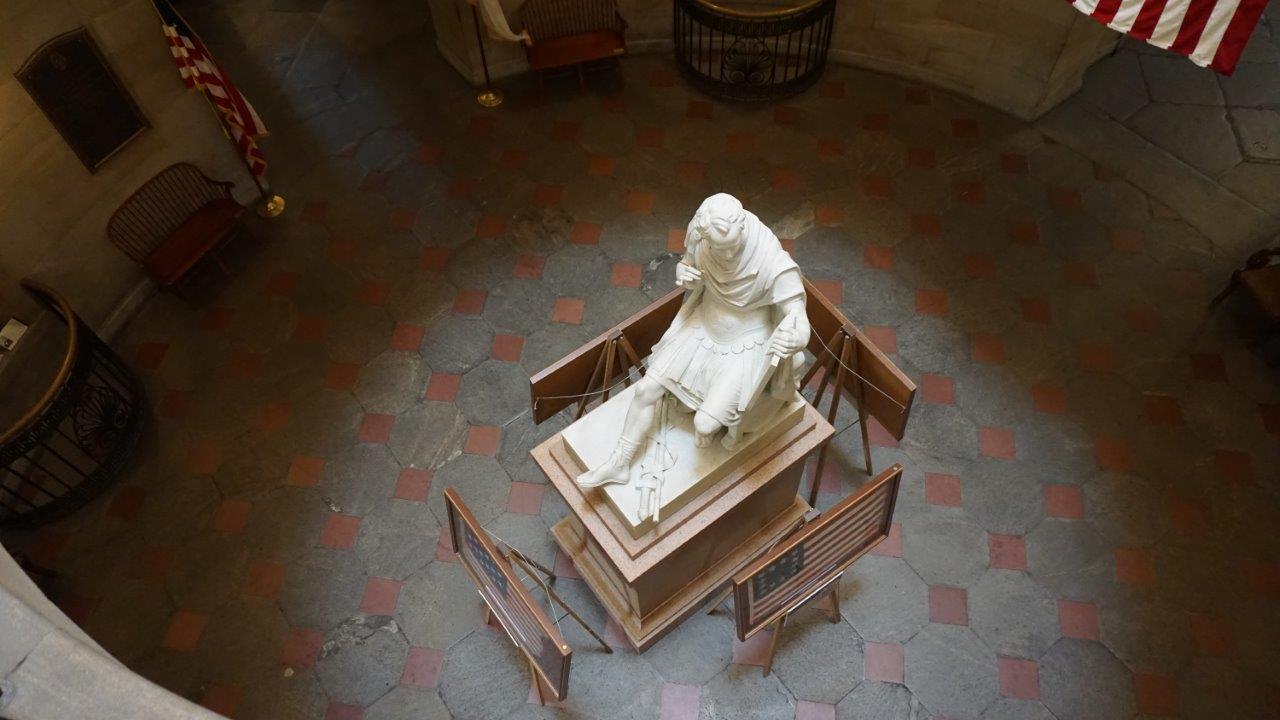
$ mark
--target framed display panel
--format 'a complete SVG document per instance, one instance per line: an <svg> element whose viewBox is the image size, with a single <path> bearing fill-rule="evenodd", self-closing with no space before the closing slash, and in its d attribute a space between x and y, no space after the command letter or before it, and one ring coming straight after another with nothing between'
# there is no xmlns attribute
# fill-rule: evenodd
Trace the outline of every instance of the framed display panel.
<svg viewBox="0 0 1280 720"><path fill-rule="evenodd" d="M848 567L888 535L903 469L895 464L745 568L733 578L734 610L738 638L744 641L784 616L835 581Z"/></svg>
<svg viewBox="0 0 1280 720"><path fill-rule="evenodd" d="M139 107L110 66L86 28L80 27L50 40L35 51L14 75L91 174L108 159L149 126Z"/></svg>
<svg viewBox="0 0 1280 720"><path fill-rule="evenodd" d="M455 552L488 607L512 640L525 655L540 681L553 690L557 701L563 701L567 696L572 651L559 632L516 575L508 559L490 540L487 533L465 505L454 488L447 488L444 493L451 541Z"/></svg>

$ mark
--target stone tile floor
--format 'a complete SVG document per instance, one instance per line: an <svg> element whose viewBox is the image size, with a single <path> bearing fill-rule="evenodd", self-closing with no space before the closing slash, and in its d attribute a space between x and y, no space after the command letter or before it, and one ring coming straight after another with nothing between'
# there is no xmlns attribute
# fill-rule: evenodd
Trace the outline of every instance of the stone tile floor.
<svg viewBox="0 0 1280 720"><path fill-rule="evenodd" d="M1238 258L1222 257L1204 236L1107 167L1049 141L1033 128L970 102L871 73L832 67L818 87L784 104L744 108L711 101L684 86L666 56L637 56L594 78L588 95L566 80L540 99L527 82L510 82L505 107L485 112L436 53L419 3L389 3L386 12L355 13L348 2L192 6L191 16L276 130L267 150L290 211L254 227L264 242L236 245L234 279L205 276L192 303L156 297L117 344L147 382L156 415L137 464L108 495L54 527L6 540L61 572L56 600L111 652L146 677L231 717L280 719L580 717L603 718L1252 718L1275 717L1280 685L1280 544L1275 533L1280 395L1273 376L1238 336L1251 319L1243 301L1209 314L1205 306ZM570 622L562 625L575 650L570 696L561 709L532 705L528 675L505 638L481 624L481 603L441 540L442 489L455 485L492 532L567 575L560 588L599 627L606 619L547 534L565 507L527 458L528 449L564 424L531 425L526 377L670 288L680 231L700 199L718 189L736 193L785 239L805 271L920 384L921 393L904 442L873 431L875 464L907 467L892 537L856 566L842 586L843 623L808 608L784 632L773 676L760 676L764 640L736 644L729 617L697 615L647 653L602 654ZM856 429L842 434L819 503L826 507L863 482Z"/></svg>

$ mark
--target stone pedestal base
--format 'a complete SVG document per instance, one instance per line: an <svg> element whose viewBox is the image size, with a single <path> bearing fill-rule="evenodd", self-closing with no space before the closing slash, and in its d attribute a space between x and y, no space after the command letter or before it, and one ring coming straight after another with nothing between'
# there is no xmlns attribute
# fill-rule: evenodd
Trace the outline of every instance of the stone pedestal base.
<svg viewBox="0 0 1280 720"><path fill-rule="evenodd" d="M637 649L643 651L699 607L738 571L797 523L810 507L796 495L805 459L832 436L835 430L807 403L799 420L751 453L745 455L715 483L637 538L599 489L581 490L573 480L585 469L569 451L560 433L533 449L532 456L567 502L571 513L552 528L556 542L577 567L586 582Z"/></svg>

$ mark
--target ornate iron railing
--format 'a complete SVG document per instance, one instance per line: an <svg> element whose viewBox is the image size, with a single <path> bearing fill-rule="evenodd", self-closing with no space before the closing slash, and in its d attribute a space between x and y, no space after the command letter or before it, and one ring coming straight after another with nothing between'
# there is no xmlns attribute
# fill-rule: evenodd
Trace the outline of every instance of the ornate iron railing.
<svg viewBox="0 0 1280 720"><path fill-rule="evenodd" d="M704 92L724 98L742 100L768 100L786 97L803 91L815 82L825 67L833 28L836 0L812 0L790 7L757 11L737 10L702 0L674 0L673 28L676 63L686 78Z"/></svg>

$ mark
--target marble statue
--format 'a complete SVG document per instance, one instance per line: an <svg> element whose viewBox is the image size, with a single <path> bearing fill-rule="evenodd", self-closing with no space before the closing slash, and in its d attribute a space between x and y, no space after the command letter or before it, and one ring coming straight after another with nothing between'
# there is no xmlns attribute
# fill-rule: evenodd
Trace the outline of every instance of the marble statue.
<svg viewBox="0 0 1280 720"><path fill-rule="evenodd" d="M696 448L706 448L719 436L724 446L732 450L745 432L750 432L755 418L796 399L803 357L798 352L806 346L810 333L802 274L773 232L731 195L720 193L705 199L688 225L684 255L676 268L676 282L688 289L678 315L653 349L645 376L638 382L617 443L609 459L576 478L582 488L628 482L637 450L653 430L667 399L674 398L677 410L692 412ZM647 474L637 481L642 517L657 516L660 481Z"/></svg>

